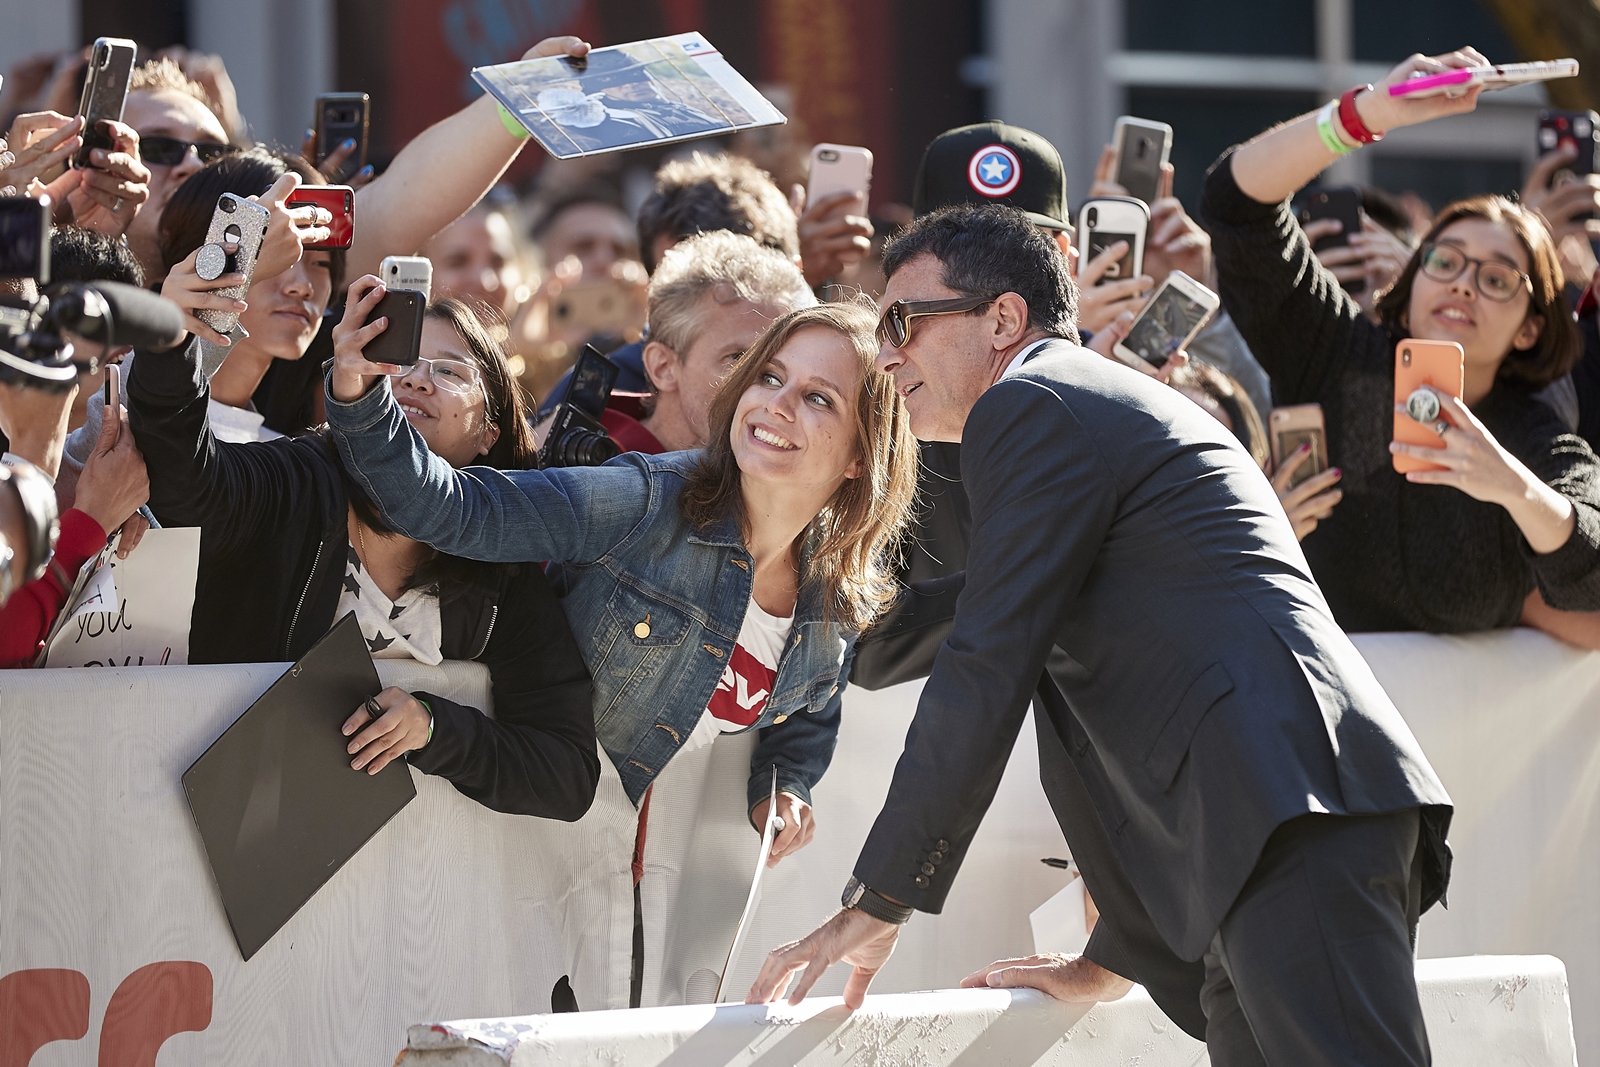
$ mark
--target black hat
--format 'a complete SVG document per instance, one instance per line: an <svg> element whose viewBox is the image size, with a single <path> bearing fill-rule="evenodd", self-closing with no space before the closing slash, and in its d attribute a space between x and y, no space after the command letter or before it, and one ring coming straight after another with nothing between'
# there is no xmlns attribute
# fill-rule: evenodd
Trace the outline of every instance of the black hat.
<svg viewBox="0 0 1600 1067"><path fill-rule="evenodd" d="M988 122L949 130L935 138L926 149L916 176L913 194L913 212L919 216L941 207L963 203L984 204L999 203L1022 209L1037 225L1056 230L1069 230L1065 174L1060 154L1047 139L1028 130L998 122Z"/></svg>

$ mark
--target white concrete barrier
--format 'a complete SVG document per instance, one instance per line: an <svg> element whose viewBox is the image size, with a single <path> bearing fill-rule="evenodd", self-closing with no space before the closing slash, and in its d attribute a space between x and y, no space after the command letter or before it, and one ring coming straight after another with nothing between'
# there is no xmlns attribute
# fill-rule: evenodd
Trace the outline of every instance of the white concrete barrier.
<svg viewBox="0 0 1600 1067"><path fill-rule="evenodd" d="M280 665L0 672L0 1067L160 1061L162 1067L207 1063L389 1065L408 1026L422 1020L502 1017L546 1010L555 980L567 974L584 1010L626 1007L632 927L632 819L605 804L574 825L496 814L459 796L446 782L417 774L418 797L327 884L249 964L239 960L181 790L179 775L283 671ZM1369 634L1357 643L1402 710L1457 802L1451 907L1425 916L1420 941L1423 956L1547 953L1564 959L1578 1005L1600 1005L1600 818L1600 655L1581 654L1529 630L1461 638ZM655 790L644 885L646 1006L691 1004L709 997L745 896L758 842L743 813L750 739L730 738L675 761ZM1032 729L1027 726L942 916L917 916L873 988L880 995L951 986L990 959L1032 951L1029 913L1066 884L1066 874L1037 862L1066 848L1038 784ZM849 692L836 762L815 793L819 832L812 845L771 872L745 951L726 984L738 1000L768 947L804 934L830 913L884 795L919 693L916 685L877 694ZM386 660L378 669L385 683L426 689L485 707L486 673L474 664L429 668ZM1600 1065L1600 1012L1580 1010L1574 1023L1583 1060ZM823 997L841 992L846 970L837 967L817 987ZM621 792L613 771L599 788ZM116 1059L143 1048L149 1060Z"/></svg>
<svg viewBox="0 0 1600 1067"><path fill-rule="evenodd" d="M1091 1007L1064 1004L1031 990L963 990L872 996L853 1014L836 998L810 998L799 1006L708 1005L422 1024L410 1028L402 1067L552 1067L603 1062L639 1067L861 1067L867 1065L915 1064L919 1067L1126 1067L1189 1067L1208 1062L1204 1046L1171 1024L1143 991L1138 988L1120 1001ZM1453 1067L1576 1067L1564 967L1551 956L1475 957L1421 961L1416 971L1435 1063Z"/></svg>

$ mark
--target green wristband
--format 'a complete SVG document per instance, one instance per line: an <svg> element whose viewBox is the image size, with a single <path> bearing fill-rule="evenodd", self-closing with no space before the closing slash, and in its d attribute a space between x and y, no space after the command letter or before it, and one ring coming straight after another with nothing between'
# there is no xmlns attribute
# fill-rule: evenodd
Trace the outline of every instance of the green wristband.
<svg viewBox="0 0 1600 1067"><path fill-rule="evenodd" d="M503 104L497 104L499 116L503 126L510 134L520 140L529 137L530 133Z"/></svg>
<svg viewBox="0 0 1600 1067"><path fill-rule="evenodd" d="M1323 107L1317 116L1317 128L1319 135L1325 146L1336 156L1342 156L1351 152L1357 147L1346 143L1334 128L1337 101L1333 101Z"/></svg>

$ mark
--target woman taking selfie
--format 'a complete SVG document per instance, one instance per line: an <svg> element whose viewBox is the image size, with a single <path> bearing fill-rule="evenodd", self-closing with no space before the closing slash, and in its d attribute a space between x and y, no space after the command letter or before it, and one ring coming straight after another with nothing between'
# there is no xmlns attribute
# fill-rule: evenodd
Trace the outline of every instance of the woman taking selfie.
<svg viewBox="0 0 1600 1067"><path fill-rule="evenodd" d="M202 528L190 646L191 664L297 660L343 616L353 611L372 656L437 664L444 659L478 660L490 668L495 717L431 694L387 688L374 699L382 712L375 723L359 708L344 725L353 769L374 773L402 754L419 770L447 778L465 795L498 811L574 821L588 811L599 777L588 675L576 644L542 571L535 565L492 565L446 556L390 530L346 472L333 442L321 434L244 444L216 440L199 371L201 344L193 337L174 350L139 350L127 385L132 430L152 470L150 505L163 524ZM522 402L503 355L465 304L447 300L427 309L418 364L394 384L406 420L416 427L423 447L446 464L529 465L535 456ZM210 290L239 283L237 274L203 282L187 258L168 275L162 294L182 307L190 330L200 332L195 309L237 309L237 303Z"/></svg>
<svg viewBox="0 0 1600 1067"><path fill-rule="evenodd" d="M1346 150L1400 127L1474 109L1479 89L1458 97L1392 98L1385 89L1415 73L1486 64L1479 52L1467 49L1437 58L1414 56L1391 71L1381 87L1355 90L1327 108L1285 124L1224 155L1208 176L1201 210L1213 238L1222 297L1267 371L1279 404L1321 403L1326 418L1329 464L1342 470L1343 499L1302 543L1313 572L1344 629L1460 632L1512 626L1524 618L1536 625L1553 610L1600 610L1600 467L1592 451L1531 394L1569 372L1581 353L1554 245L1540 217L1506 198L1485 196L1458 202L1443 210L1393 285L1377 299L1378 323L1372 322L1315 258L1287 200ZM1464 398L1435 393L1441 410L1427 425L1443 435L1441 450L1392 442L1396 343L1405 337L1459 343L1465 352ZM1397 454L1420 458L1447 468L1400 474L1391 465Z"/></svg>
<svg viewBox="0 0 1600 1067"><path fill-rule="evenodd" d="M392 527L449 553L491 561L550 560L552 579L593 676L596 730L634 806L678 752L724 733L759 730L745 808L758 828L766 824L774 766L784 827L772 852L777 859L805 845L814 831L809 792L829 764L839 728L842 667L849 643L893 596L892 574L881 565L885 549L904 526L913 492L917 451L902 406L887 377L873 373L875 313L857 304L830 304L796 311L775 322L728 373L710 410L711 442L704 451L620 456L604 466L511 471L457 470L433 455L406 423L383 366L366 362L361 350L383 326L363 323L382 291L371 278L357 282L338 332L327 403L331 427L348 466Z"/></svg>

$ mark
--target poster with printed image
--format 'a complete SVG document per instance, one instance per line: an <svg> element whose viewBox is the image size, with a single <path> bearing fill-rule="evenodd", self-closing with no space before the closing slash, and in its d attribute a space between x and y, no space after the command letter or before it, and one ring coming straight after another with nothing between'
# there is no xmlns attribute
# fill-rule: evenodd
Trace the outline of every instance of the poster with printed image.
<svg viewBox="0 0 1600 1067"><path fill-rule="evenodd" d="M564 159L710 136L786 122L782 113L741 76L701 34L689 33L593 50L582 61L560 56L473 69L472 78L502 103L554 158Z"/></svg>
<svg viewBox="0 0 1600 1067"><path fill-rule="evenodd" d="M198 567L199 527L150 529L125 561L109 552L76 591L47 646L43 666L51 668L109 666L178 665L188 664L189 636Z"/></svg>

